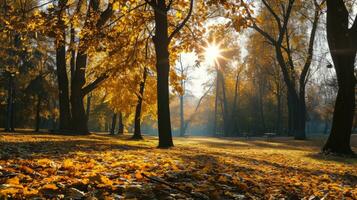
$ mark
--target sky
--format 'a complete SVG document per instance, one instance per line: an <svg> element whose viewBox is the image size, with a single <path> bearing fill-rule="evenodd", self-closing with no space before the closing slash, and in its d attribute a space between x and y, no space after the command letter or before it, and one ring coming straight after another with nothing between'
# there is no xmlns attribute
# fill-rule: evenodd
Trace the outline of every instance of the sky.
<svg viewBox="0 0 357 200"><path fill-rule="evenodd" d="M204 84L206 83L214 77L207 72L209 68L210 67L211 67L209 63L205 61L204 60L199 67L195 67L189 75L188 74L189 78L190 79L186 85L186 89L196 97L199 98L206 92L205 89ZM198 57L193 53L183 53L182 55L181 53L182 61L183 65L186 66L190 65L191 66L195 65L195 61Z"/></svg>

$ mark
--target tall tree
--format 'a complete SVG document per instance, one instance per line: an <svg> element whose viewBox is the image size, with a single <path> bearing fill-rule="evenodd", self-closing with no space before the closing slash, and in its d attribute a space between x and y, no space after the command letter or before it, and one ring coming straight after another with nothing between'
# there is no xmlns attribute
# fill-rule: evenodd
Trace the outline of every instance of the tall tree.
<svg viewBox="0 0 357 200"><path fill-rule="evenodd" d="M133 139L140 140L144 138L142 138L141 129L141 117L143 100L147 75L148 71L147 73L148 68L144 67L143 72L143 76L139 86L139 93L137 96L138 99L135 111L134 126L134 134L132 138Z"/></svg>
<svg viewBox="0 0 357 200"><path fill-rule="evenodd" d="M350 20L349 13L343 0L327 0L327 38L337 77L338 86L338 90L333 117L332 127L330 135L323 149L324 152L327 152L343 154L353 154L350 145L350 140L355 109L355 92L356 78L354 74L354 65L356 61L357 45L357 20L356 18L350 28Z"/></svg>
<svg viewBox="0 0 357 200"><path fill-rule="evenodd" d="M69 84L67 72L66 59L66 43L65 45L66 37L66 26L63 18L66 10L66 5L68 1L64 0L65 1L58 1L58 8L56 12L57 18L56 30L55 31L58 35L55 40L56 56L56 61L57 77L59 97L59 109L60 113L59 120L59 130L71 130L71 117L69 97Z"/></svg>
<svg viewBox="0 0 357 200"><path fill-rule="evenodd" d="M155 48L156 56L157 84L157 95L158 99L157 103L158 107L158 120L159 142L159 147L164 148L172 147L173 145L172 135L171 128L170 111L169 104L169 83L170 61L169 45L173 38L185 25L188 21L192 13L193 7L193 0L190 1L190 6L187 15L179 25L175 28L173 32L169 35L168 11L170 11L173 1L169 1L169 5L165 0L145 0L151 6L154 11L155 29L155 35L153 36L153 40Z"/></svg>
<svg viewBox="0 0 357 200"><path fill-rule="evenodd" d="M123 120L123 116L122 112L119 112L118 121L118 129L117 134L119 135L123 135L124 133L124 127Z"/></svg>
<svg viewBox="0 0 357 200"><path fill-rule="evenodd" d="M113 135L115 134L115 130L116 124L117 113L114 113L112 117L111 127L110 130L110 134Z"/></svg>
<svg viewBox="0 0 357 200"><path fill-rule="evenodd" d="M266 0L262 0L263 8L262 13L267 15L269 19L273 20L276 25L272 26L277 28L277 36L272 29L265 29L256 22L247 7L246 8L248 15L252 22L251 27L263 36L275 49L276 57L282 72L285 83L287 87L288 95L289 120L290 124L290 131L295 137L295 139L305 139L306 108L305 97L305 90L310 68L312 62L314 50L314 44L318 23L322 12L321 7L322 3L318 3L317 0L313 0L314 10L312 20L312 27L309 36L307 47L307 52L305 56L305 60L299 76L297 77L297 64L293 59L293 53L294 53L291 42L291 38L292 32L289 28L297 6L298 1L294 0L289 0L286 2L271 2ZM297 81L299 84L295 85Z"/></svg>

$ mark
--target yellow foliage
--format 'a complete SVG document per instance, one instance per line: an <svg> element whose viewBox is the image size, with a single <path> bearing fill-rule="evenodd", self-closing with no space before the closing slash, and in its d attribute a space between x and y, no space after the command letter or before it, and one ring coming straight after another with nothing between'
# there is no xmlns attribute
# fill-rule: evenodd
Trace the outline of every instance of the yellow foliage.
<svg viewBox="0 0 357 200"><path fill-rule="evenodd" d="M356 162L348 159L335 162L318 155L318 159L311 157L316 151L319 141L313 141L275 140L268 142L264 140L230 140L214 138L177 138L175 148L169 150L156 148L156 138L149 137L144 141L130 141L125 138L116 138L99 135L67 137L40 134L42 135L6 135L2 137L3 141L19 141L16 147L21 148L24 141L32 144L31 148L34 150L47 148L49 152L54 152L51 148L57 149L55 154L43 154L39 160L10 158L6 160L0 160L0 172L10 171L18 175L5 180L4 184L0 184L0 199L6 195L26 199L35 197L42 198L49 194L62 193L66 195L82 196L86 193L79 188L91 188L100 199L110 198L113 193L124 195L132 195L136 197L156 191L160 184L150 181L146 176L167 182L184 190L201 193L212 199L219 199L223 197L230 199L238 198L239 194L257 199L274 199L283 198L290 194L296 194L302 199L314 195L320 198L333 199L353 199L357 198L357 192L353 177L357 175ZM3 142L2 146L5 150L14 143ZM49 146L42 141L62 141ZM37 171L31 173L22 166L30 166ZM77 147L86 146L89 142L93 144L89 149ZM159 189L172 192L171 188L166 186ZM352 144L356 144L357 138L353 138ZM70 153L70 158L62 159Z"/></svg>

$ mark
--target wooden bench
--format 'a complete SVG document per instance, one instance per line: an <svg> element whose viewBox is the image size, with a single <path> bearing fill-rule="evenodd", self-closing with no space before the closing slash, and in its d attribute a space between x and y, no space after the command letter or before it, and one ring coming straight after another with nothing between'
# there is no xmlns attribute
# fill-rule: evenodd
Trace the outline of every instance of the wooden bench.
<svg viewBox="0 0 357 200"><path fill-rule="evenodd" d="M265 136L267 141L269 141L269 140L277 135L276 133L264 133L264 137Z"/></svg>

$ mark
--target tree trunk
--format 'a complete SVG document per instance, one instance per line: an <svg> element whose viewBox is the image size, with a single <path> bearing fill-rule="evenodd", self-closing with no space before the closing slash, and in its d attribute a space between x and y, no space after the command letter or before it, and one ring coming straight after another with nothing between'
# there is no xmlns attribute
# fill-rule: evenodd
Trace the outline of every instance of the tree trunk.
<svg viewBox="0 0 357 200"><path fill-rule="evenodd" d="M13 77L10 73L9 76L8 90L7 107L7 121L5 131L8 132L14 132L13 123L13 90L14 90L13 85Z"/></svg>
<svg viewBox="0 0 357 200"><path fill-rule="evenodd" d="M87 94L86 109L86 113L87 120L88 122L89 118L91 107L91 102L92 94L90 93L88 94Z"/></svg>
<svg viewBox="0 0 357 200"><path fill-rule="evenodd" d="M276 126L276 130L278 134L281 134L282 130L282 114L281 109L282 111L281 106L281 93L279 88L276 95L277 101L277 117Z"/></svg>
<svg viewBox="0 0 357 200"><path fill-rule="evenodd" d="M71 115L70 112L69 93L68 89L69 89L68 79L66 65L66 50L64 41L65 39L65 32L66 31L62 30L63 31L62 35L64 36L63 41L56 40L56 59L57 77L59 92L59 109L60 113L59 120L59 129L62 130L69 130L70 128Z"/></svg>
<svg viewBox="0 0 357 200"><path fill-rule="evenodd" d="M170 72L169 56L168 45L169 47L168 26L167 11L165 1L163 0L159 0L157 5L158 7L155 11L155 35L153 39L155 47L156 57L157 80L158 112L158 121L159 143L158 147L162 148L166 148L174 146L173 144L171 128L170 114L169 101L169 70Z"/></svg>
<svg viewBox="0 0 357 200"><path fill-rule="evenodd" d="M184 96L182 95L180 95L179 99L180 97L180 136L183 137L185 136L185 128L184 113Z"/></svg>
<svg viewBox="0 0 357 200"><path fill-rule="evenodd" d="M39 132L40 128L40 124L41 120L40 117L41 119L40 115L42 99L41 95L38 95L37 98L36 113L35 132Z"/></svg>
<svg viewBox="0 0 357 200"><path fill-rule="evenodd" d="M218 108L219 92L218 70L216 70L216 84L215 101L214 115L213 132L213 136L214 136L218 135L216 134L217 128L217 120Z"/></svg>
<svg viewBox="0 0 357 200"><path fill-rule="evenodd" d="M123 117L121 112L120 111L119 115L118 119L119 117L118 124L118 130L117 134L119 135L123 135L124 134L124 130Z"/></svg>
<svg viewBox="0 0 357 200"><path fill-rule="evenodd" d="M85 69L87 65L87 55L79 50L77 57L76 64L76 68L81 70L76 70L74 74L74 78L72 79L71 90L71 97L72 119L72 128L76 133L77 134L87 134L89 133L88 129L86 112L85 112L83 100L85 94L83 94L82 88L84 87L85 83Z"/></svg>
<svg viewBox="0 0 357 200"><path fill-rule="evenodd" d="M239 127L238 123L239 123L236 118L237 118L237 110L239 87L239 75L236 76L235 85L234 98L233 103L233 107L231 112L230 123L229 122L230 130L230 134L235 136L239 135Z"/></svg>
<svg viewBox="0 0 357 200"><path fill-rule="evenodd" d="M224 134L227 138L227 136L230 136L229 126L228 115L228 104L226 94L225 81L224 76L222 71L219 72L219 77L221 84L222 89L223 105L222 103L223 109L222 107L223 123Z"/></svg>
<svg viewBox="0 0 357 200"><path fill-rule="evenodd" d="M333 117L331 132L329 137L322 151L329 153L348 154L354 154L350 146L350 140L352 129L355 105L355 89L356 79L354 75L354 67L357 49L357 18L351 28L349 30L349 14L344 4L344 0L327 0L327 36L331 54L335 67L339 87Z"/></svg>
<svg viewBox="0 0 357 200"><path fill-rule="evenodd" d="M138 98L138 100L135 113L135 117L134 122L135 120L134 130L134 134L132 138L133 139L138 140L142 140L143 138L141 132L141 114L142 108L143 98L145 87L147 75L147 70L148 69L144 68L143 76L143 80L141 81L140 86Z"/></svg>
<svg viewBox="0 0 357 200"><path fill-rule="evenodd" d="M354 77L351 77L346 80L340 81L344 83L339 84L339 88L334 111L331 132L329 137L323 149L326 152L330 152L344 154L353 154L350 145L350 139L352 131L352 126L354 113L355 101L355 95L354 91L355 83Z"/></svg>
<svg viewBox="0 0 357 200"><path fill-rule="evenodd" d="M265 118L264 113L264 102L263 97L264 99L263 95L264 91L262 90L265 90L261 87L263 87L261 83L260 83L258 87L259 87L259 104L260 116L262 124L262 128L263 130L261 131L265 132L266 130Z"/></svg>
<svg viewBox="0 0 357 200"><path fill-rule="evenodd" d="M76 69L75 65L76 57L76 52L74 47L75 45L75 30L73 26L73 24L70 31L70 45L71 45L70 47L72 48L71 51L70 68L71 80L74 78L74 74Z"/></svg>
<svg viewBox="0 0 357 200"><path fill-rule="evenodd" d="M305 121L306 109L304 97L303 98L300 96L305 95L305 92L303 91L299 93L299 97L298 95L295 88L288 87L288 97L289 123L289 134L293 135L296 140L302 140L306 139L305 130ZM300 98L302 98L304 102L302 102Z"/></svg>
<svg viewBox="0 0 357 200"><path fill-rule="evenodd" d="M115 135L115 131L116 121L117 115L115 112L112 117L112 120L110 132L111 135Z"/></svg>
<svg viewBox="0 0 357 200"><path fill-rule="evenodd" d="M297 134L295 135L295 139L300 140L305 140L306 138L306 111L305 92L305 85L302 86L300 85L299 97L298 102L298 111L297 109L298 115Z"/></svg>

